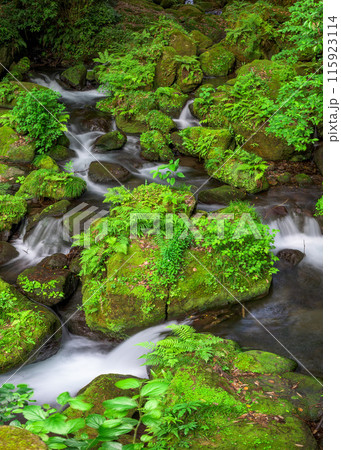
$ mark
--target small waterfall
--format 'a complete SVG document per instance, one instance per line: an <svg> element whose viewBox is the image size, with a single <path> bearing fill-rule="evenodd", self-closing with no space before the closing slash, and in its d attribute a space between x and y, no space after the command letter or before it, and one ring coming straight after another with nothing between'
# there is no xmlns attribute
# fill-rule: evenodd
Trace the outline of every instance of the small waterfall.
<svg viewBox="0 0 341 450"><path fill-rule="evenodd" d="M174 119L174 121L177 125L179 129L184 129L190 127L200 126L200 122L193 116L190 110L190 105L195 101L193 100L189 100L184 107L178 119Z"/></svg>
<svg viewBox="0 0 341 450"><path fill-rule="evenodd" d="M69 391L71 395L75 395L79 389L101 374L114 373L131 375L143 378L147 376L146 366L142 366L144 360L138 358L149 351L137 344L148 341L156 342L161 339L167 331L167 325L177 322L168 322L168 323L149 328L138 333L113 349L108 349L108 345L81 337L72 335L62 343L62 347L58 353L45 361L25 366L11 377L11 373L0 376L0 384L7 382L15 384L24 383L34 388L34 398L40 403L48 403L53 404L56 398L61 392Z"/></svg>
<svg viewBox="0 0 341 450"><path fill-rule="evenodd" d="M322 269L323 257L323 240L320 228L315 218L307 216L296 215L292 213L284 217L275 220L269 223L270 229L275 229L279 230L275 238L276 252L282 249L296 249L304 252L306 256L303 261L309 263L317 268Z"/></svg>
<svg viewBox="0 0 341 450"><path fill-rule="evenodd" d="M185 3L186 4L194 5L192 4L194 4L194 0L186 0Z"/></svg>

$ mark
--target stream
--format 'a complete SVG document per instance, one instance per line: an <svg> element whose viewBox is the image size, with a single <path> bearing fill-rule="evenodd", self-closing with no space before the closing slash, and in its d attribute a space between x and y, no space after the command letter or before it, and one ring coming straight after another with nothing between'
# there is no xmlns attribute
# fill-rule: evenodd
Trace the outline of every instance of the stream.
<svg viewBox="0 0 341 450"><path fill-rule="evenodd" d="M264 350L290 357L289 350L301 364L299 370L306 374L305 368L315 376L322 376L322 234L318 223L311 213L317 200L322 195L319 187L297 188L281 186L248 198L255 206L269 227L278 230L275 253L282 249L298 249L305 253L304 259L295 267L285 268L274 275L270 292L265 298L247 303L243 314L239 305L230 311L218 311L204 319L194 320L193 324L199 330L211 332L222 337L236 340L242 347ZM57 354L44 361L27 365L18 371L0 376L0 383L9 381L14 384L25 383L34 388L37 402L52 404L59 392L69 391L72 395L98 375L105 373L117 373L146 376L146 370L139 358L146 350L136 344L147 341L155 342L165 335L167 323L141 331L116 347L71 334L64 328L61 348ZM123 149L105 154L98 153L92 154L92 145L96 138L105 132L116 129L115 121L95 108L96 102L106 95L95 90L73 91L64 89L58 82L58 71L43 71L35 74L31 81L60 92L70 115L67 135L71 142L73 170L87 182L88 190L73 206L83 203L102 209L108 209L108 205L102 203L104 195L109 187L118 186L118 183L98 184L88 179L87 170L92 160L119 163L132 173L125 186L131 189L152 179L151 170L162 164L147 162L140 157L139 137L130 135ZM68 253L71 243L64 240L62 219L45 218L30 233L26 233L26 223L11 242L19 252L19 256L0 268L0 276L14 284L18 274L28 267L35 265L43 258L58 252ZM209 178L201 164L192 157L181 157L179 169L185 176L186 183L199 187L205 182L205 190L222 184ZM185 106L179 117L174 119L179 129L200 125L189 110L190 100ZM274 219L268 212L272 206L285 205L288 214ZM212 211L219 209L223 205L209 205L198 203L198 209ZM105 131L96 126L98 117L110 128Z"/></svg>

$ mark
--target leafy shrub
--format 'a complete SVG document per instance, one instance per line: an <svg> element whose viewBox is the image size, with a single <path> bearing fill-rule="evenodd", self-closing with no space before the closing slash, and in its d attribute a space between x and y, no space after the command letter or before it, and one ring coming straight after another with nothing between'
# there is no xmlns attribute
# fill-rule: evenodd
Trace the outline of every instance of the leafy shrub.
<svg viewBox="0 0 341 450"><path fill-rule="evenodd" d="M31 138L35 140L38 153L45 153L54 145L57 138L61 136L67 129L65 125L69 117L65 112L65 106L57 101L61 96L59 93L49 90L35 88L30 92L23 92L18 95L17 102L11 113L11 119L15 124L18 132L26 134Z"/></svg>
<svg viewBox="0 0 341 450"><path fill-rule="evenodd" d="M317 202L315 207L316 213L315 211L315 216L323 216L323 195Z"/></svg>
<svg viewBox="0 0 341 450"><path fill-rule="evenodd" d="M18 223L25 216L27 209L27 205L25 200L19 197L8 195L0 195L0 231L10 229L13 223Z"/></svg>

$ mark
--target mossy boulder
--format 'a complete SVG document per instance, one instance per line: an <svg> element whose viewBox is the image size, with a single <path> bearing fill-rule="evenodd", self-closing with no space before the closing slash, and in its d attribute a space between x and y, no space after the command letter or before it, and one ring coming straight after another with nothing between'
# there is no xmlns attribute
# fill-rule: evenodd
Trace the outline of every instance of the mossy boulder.
<svg viewBox="0 0 341 450"><path fill-rule="evenodd" d="M225 185L216 188L205 190L200 191L198 197L199 202L210 204L214 204L216 203L224 205L228 205L232 201L237 200L241 200L245 199L246 195L245 191L233 187L231 186Z"/></svg>
<svg viewBox="0 0 341 450"><path fill-rule="evenodd" d="M155 70L155 75L154 82L155 88L162 87L167 87L171 86L174 82L176 78L177 70L177 63L175 59L177 52L173 47L167 46L163 49L160 59L157 64Z"/></svg>
<svg viewBox="0 0 341 450"><path fill-rule="evenodd" d="M212 76L216 77L221 76L225 76L232 72L235 62L235 58L234 54L229 51L225 45L221 44L216 44L200 55L200 60L201 68L206 76Z"/></svg>
<svg viewBox="0 0 341 450"><path fill-rule="evenodd" d="M28 163L32 162L35 156L35 146L34 142L30 142L19 136L10 126L4 126L0 128L0 160L7 162L15 163L17 162L24 163Z"/></svg>
<svg viewBox="0 0 341 450"><path fill-rule="evenodd" d="M23 80L24 76L30 69L31 63L28 57L22 57L17 63L13 63L10 68L10 71L13 76L17 79L21 81Z"/></svg>
<svg viewBox="0 0 341 450"><path fill-rule="evenodd" d="M147 116L146 117L146 121L150 130L157 130L166 135L172 131L177 129L175 122L168 116L162 112L157 110L152 110L154 111L149 112Z"/></svg>
<svg viewBox="0 0 341 450"><path fill-rule="evenodd" d="M18 177L22 176L26 173L25 172L19 168L15 166L11 166L4 164L0 164L0 178L2 181L14 183Z"/></svg>
<svg viewBox="0 0 341 450"><path fill-rule="evenodd" d="M40 169L32 172L28 175L22 184L17 194L18 195L24 195L29 198L49 198L55 200L59 200L71 198L77 198L82 195L86 188L86 182L82 179L65 172L59 173L45 169Z"/></svg>
<svg viewBox="0 0 341 450"><path fill-rule="evenodd" d="M20 449L31 450L43 450L48 449L47 445L36 435L25 429L12 426L0 426L0 447L7 450L16 450Z"/></svg>
<svg viewBox="0 0 341 450"><path fill-rule="evenodd" d="M97 152L104 152L121 149L125 144L127 142L127 138L125 134L116 130L105 134L96 139L94 146L94 150Z"/></svg>
<svg viewBox="0 0 341 450"><path fill-rule="evenodd" d="M90 165L88 172L88 175L91 181L98 183L115 183L119 182L124 181L130 176L130 172L125 168L119 164L114 163L102 162L93 161Z"/></svg>
<svg viewBox="0 0 341 450"><path fill-rule="evenodd" d="M287 172L284 173L277 176L277 181L281 184L285 184L290 183L291 179L291 174Z"/></svg>
<svg viewBox="0 0 341 450"><path fill-rule="evenodd" d="M18 320L17 327L19 330L20 341L18 341L18 335L13 334L13 345L10 345L8 334L0 340L0 373L6 372L19 366L31 356L31 362L51 356L58 350L62 332L58 331L60 323L56 315L49 310L40 305L35 304L10 285L0 278L0 298L11 302L14 311L20 314L20 317L12 316L1 316L5 323L5 329L10 329L12 322ZM0 336L4 330L0 327ZM47 340L52 336L52 340ZM29 315L29 320L26 319Z"/></svg>
<svg viewBox="0 0 341 450"><path fill-rule="evenodd" d="M148 127L144 119L145 118L139 118L135 116L131 116L129 117L121 113L122 114L118 114L115 118L118 129L125 133L132 134L139 134L145 132L143 131L147 131Z"/></svg>
<svg viewBox="0 0 341 450"><path fill-rule="evenodd" d="M146 160L151 161L170 161L174 156L173 152L168 145L166 138L162 135L160 131L152 130L142 134L140 139L141 149L141 154Z"/></svg>
<svg viewBox="0 0 341 450"><path fill-rule="evenodd" d="M59 171L59 168L55 161L48 155L44 154L45 155L40 155L35 158L33 162L33 165L38 169L45 169L57 172Z"/></svg>
<svg viewBox="0 0 341 450"><path fill-rule="evenodd" d="M18 276L17 283L21 288L25 295L31 299L48 306L52 306L70 298L77 288L78 282L78 278L66 268L53 269L43 261L36 266L26 269Z"/></svg>
<svg viewBox="0 0 341 450"><path fill-rule="evenodd" d="M9 243L8 242L0 241L0 266L5 264L15 258L19 255L19 253L14 246L13 246Z"/></svg>
<svg viewBox="0 0 341 450"><path fill-rule="evenodd" d="M40 221L47 217L62 217L66 213L69 208L71 204L68 200L60 200L53 204L46 207L40 212L34 215L29 217L26 229L26 232L28 232Z"/></svg>
<svg viewBox="0 0 341 450"><path fill-rule="evenodd" d="M81 89L85 87L86 81L87 71L86 67L82 64L77 65L69 68L62 72L60 76L61 80L69 86L69 87L80 90Z"/></svg>
<svg viewBox="0 0 341 450"><path fill-rule="evenodd" d="M174 48L177 54L183 56L192 56L196 55L197 51L197 47L195 42L190 36L186 34L181 30L175 29L172 33L169 43L170 46Z"/></svg>
<svg viewBox="0 0 341 450"><path fill-rule="evenodd" d="M254 125L239 124L237 123L232 125L236 134L244 137L245 141L243 145L243 149L251 153L254 153L262 157L263 159L272 161L285 160L289 160L294 154L295 150L294 146L288 144L284 139L278 138L271 133L267 133L265 127L259 130Z"/></svg>
<svg viewBox="0 0 341 450"><path fill-rule="evenodd" d="M57 145L60 145L65 147L69 147L70 145L70 141L68 137L67 137L64 132L62 135L58 137L57 141Z"/></svg>
<svg viewBox="0 0 341 450"><path fill-rule="evenodd" d="M252 72L261 77L267 83L269 90L269 98L276 99L280 88L283 83L288 82L293 79L296 75L296 71L292 66L285 64L264 59L262 60L256 60L244 65L237 70L238 77L243 76L251 72Z"/></svg>
<svg viewBox="0 0 341 450"><path fill-rule="evenodd" d="M280 374L291 371L295 370L297 366L296 362L290 359L268 352L257 350L249 350L251 351L246 351L240 354L234 363L235 367L242 371L247 372L251 372L263 374Z"/></svg>
<svg viewBox="0 0 341 450"><path fill-rule="evenodd" d="M294 179L296 183L300 186L302 186L311 185L313 182L312 178L309 175L302 173L295 175Z"/></svg>
<svg viewBox="0 0 341 450"><path fill-rule="evenodd" d="M161 111L166 114L172 117L178 117L180 114L185 104L188 99L188 95L184 94L180 90L173 88L168 88L166 89L160 88L156 91L156 95L158 100L158 106Z"/></svg>
<svg viewBox="0 0 341 450"><path fill-rule="evenodd" d="M25 215L27 211L27 205L26 200L20 197L9 195L0 195L0 231L11 231L13 225L19 224L22 219Z"/></svg>
<svg viewBox="0 0 341 450"><path fill-rule="evenodd" d="M70 156L70 150L66 147L62 145L56 144L58 145L53 146L49 152L48 153L49 156L56 161L62 161L67 160Z"/></svg>
<svg viewBox="0 0 341 450"><path fill-rule="evenodd" d="M203 53L206 50L213 45L213 40L196 29L197 30L193 30L190 34L190 36L194 41L197 45L198 51L199 54Z"/></svg>
<svg viewBox="0 0 341 450"><path fill-rule="evenodd" d="M201 84L203 77L203 72L197 64L193 64L188 66L187 64L181 64L178 69L177 74L177 85L183 93L187 93L191 92L197 88Z"/></svg>
<svg viewBox="0 0 341 450"><path fill-rule="evenodd" d="M173 143L179 152L186 155L206 159L207 156L210 150L214 148L222 154L228 149L233 142L233 134L228 129L217 129L206 127L191 127L179 133L172 133L171 137Z"/></svg>

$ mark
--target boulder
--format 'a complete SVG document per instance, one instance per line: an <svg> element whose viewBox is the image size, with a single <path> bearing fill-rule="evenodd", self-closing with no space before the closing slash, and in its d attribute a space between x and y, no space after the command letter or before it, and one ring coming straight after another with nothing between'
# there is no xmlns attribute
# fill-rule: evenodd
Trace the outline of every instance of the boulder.
<svg viewBox="0 0 341 450"><path fill-rule="evenodd" d="M170 38L169 45L174 48L177 54L183 56L192 56L196 55L197 51L196 43L194 41L191 37L178 29L174 29Z"/></svg>
<svg viewBox="0 0 341 450"><path fill-rule="evenodd" d="M59 173L45 169L40 169L32 172L28 175L22 184L18 192L19 195L24 194L28 197L33 198L48 198L56 200L59 200L71 198L76 198L82 195L86 188L86 182L82 179L65 172Z"/></svg>
<svg viewBox="0 0 341 450"><path fill-rule="evenodd" d="M281 374L295 370L297 366L296 362L288 358L284 357L268 352L257 350L251 350L240 353L234 361L234 366L239 370L243 372L250 372L262 374Z"/></svg>
<svg viewBox="0 0 341 450"><path fill-rule="evenodd" d="M39 264L39 266L44 267L48 269L62 269L67 268L68 264L68 260L66 255L62 253L57 253L50 256L45 257Z"/></svg>
<svg viewBox="0 0 341 450"><path fill-rule="evenodd" d="M53 146L49 152L48 153L49 156L56 161L63 161L68 159L72 156L71 153L72 151L68 148L62 145L56 144L58 145Z"/></svg>
<svg viewBox="0 0 341 450"><path fill-rule="evenodd" d="M95 161L90 164L88 175L90 180L99 183L115 183L124 181L130 176L130 172L125 168L119 164L113 163L103 162L99 162Z"/></svg>
<svg viewBox="0 0 341 450"><path fill-rule="evenodd" d="M157 130L164 134L165 135L169 133L173 130L177 129L175 122L168 116L162 112L157 110L153 110L148 113L146 117L146 121L150 130Z"/></svg>
<svg viewBox="0 0 341 450"><path fill-rule="evenodd" d="M7 230L9 233L12 229L13 225L19 224L22 219L25 215L27 211L27 204L25 199L16 196L6 195L0 195L0 232Z"/></svg>
<svg viewBox="0 0 341 450"><path fill-rule="evenodd" d="M82 110L81 125L88 131L96 131L106 133L110 132L112 129L112 118L110 114L101 111L95 110L89 110L84 113Z"/></svg>
<svg viewBox="0 0 341 450"><path fill-rule="evenodd" d="M61 200L46 207L39 213L28 217L28 221L26 229L26 233L32 230L39 221L47 217L62 217L67 211L71 204L68 200Z"/></svg>
<svg viewBox="0 0 341 450"><path fill-rule="evenodd" d="M4 373L21 365L30 358L30 362L45 359L56 353L59 347L61 338L60 322L56 315L46 308L31 301L12 286L0 279L0 294L1 298L11 302L11 310L9 315L2 311L2 318L4 325L0 326L0 335L3 331L3 326L7 329L6 339L3 335L0 341L0 373ZM12 322L16 322L16 326L13 330L13 336L10 335ZM19 334L14 333L16 328ZM19 345L18 337L20 341Z"/></svg>
<svg viewBox="0 0 341 450"><path fill-rule="evenodd" d="M69 68L62 72L60 76L61 80L65 83L71 88L78 89L76 90L80 90L85 87L86 81L87 70L86 68L83 64L79 64L77 65Z"/></svg>
<svg viewBox="0 0 341 450"><path fill-rule="evenodd" d="M0 241L0 266L5 264L11 260L17 257L19 254L15 247L8 243L9 242Z"/></svg>
<svg viewBox="0 0 341 450"><path fill-rule="evenodd" d="M188 95L185 94L178 90L174 88L162 89L164 88L159 88L156 92L156 96L158 100L158 106L161 111L166 114L172 117L178 117L180 114L188 99Z"/></svg>
<svg viewBox="0 0 341 450"><path fill-rule="evenodd" d="M167 141L160 131L152 130L142 134L140 139L141 149L141 154L146 160L151 161L170 161L174 156L173 152L169 147Z"/></svg>
<svg viewBox="0 0 341 450"><path fill-rule="evenodd" d="M59 172L59 168L55 161L49 155L43 154L45 155L40 155L36 157L33 161L33 165L38 169L44 169L51 170L55 172Z"/></svg>
<svg viewBox="0 0 341 450"><path fill-rule="evenodd" d="M121 132L116 130L105 134L96 139L94 146L94 151L99 152L104 152L108 151L121 149L125 144L127 142L127 138L125 134Z"/></svg>
<svg viewBox="0 0 341 450"><path fill-rule="evenodd" d="M145 132L143 131L147 131L148 127L146 123L144 118L138 118L133 116L127 117L126 115L122 114L118 114L115 118L118 129L125 133L132 134L139 134Z"/></svg>
<svg viewBox="0 0 341 450"><path fill-rule="evenodd" d="M177 74L177 84L183 93L187 93L191 92L197 88L201 84L203 77L203 72L197 64L192 64L189 69L187 64L181 64L178 69Z"/></svg>
<svg viewBox="0 0 341 450"><path fill-rule="evenodd" d="M224 205L228 205L231 201L238 200L242 200L246 198L246 193L241 190L228 185L224 185L216 188L204 190L200 191L198 197L199 202L210 204L216 204L216 203Z"/></svg>
<svg viewBox="0 0 341 450"><path fill-rule="evenodd" d="M197 45L198 51L199 54L203 53L206 50L213 45L213 40L208 37L199 31L200 30L194 29L190 34L190 36L194 41Z"/></svg>
<svg viewBox="0 0 341 450"><path fill-rule="evenodd" d="M64 132L62 135L58 137L57 141L57 145L60 145L68 148L70 145L70 141L68 137L67 137Z"/></svg>
<svg viewBox="0 0 341 450"><path fill-rule="evenodd" d="M18 177L23 176L24 176L25 172L19 168L15 166L9 166L5 164L0 164L0 178L2 182L10 182L11 184L15 183Z"/></svg>
<svg viewBox="0 0 341 450"><path fill-rule="evenodd" d="M298 250L294 249L282 249L284 250L280 250L277 254L277 257L281 259L280 260L284 261L287 265L291 266L295 266L299 264L305 256L304 253Z"/></svg>
<svg viewBox="0 0 341 450"><path fill-rule="evenodd" d="M277 176L277 181L281 184L285 184L290 183L291 179L291 174L287 172L286 172Z"/></svg>
<svg viewBox="0 0 341 450"><path fill-rule="evenodd" d="M156 65L154 82L155 88L162 87L167 87L171 86L174 82L176 77L177 71L177 62L175 61L175 57L177 53L173 47L167 46L163 49L160 59Z"/></svg>
<svg viewBox="0 0 341 450"><path fill-rule="evenodd" d="M7 450L16 450L20 449L31 450L43 450L48 449L47 445L36 435L25 429L12 426L0 426L0 447Z"/></svg>
<svg viewBox="0 0 341 450"><path fill-rule="evenodd" d="M200 59L201 68L206 76L211 76L216 77L221 76L225 76L232 72L234 67L235 61L235 56L229 51L225 45L221 44L215 44L206 51L201 54Z"/></svg>
<svg viewBox="0 0 341 450"><path fill-rule="evenodd" d="M52 306L70 298L77 288L78 283L78 279L72 272L65 268L53 268L50 266L60 265L61 261L61 257L50 257L51 259L45 259L36 266L26 269L18 276L17 283L25 294L28 297L40 303L48 306Z"/></svg>
<svg viewBox="0 0 341 450"><path fill-rule="evenodd" d="M27 141L19 136L11 127L7 126L0 127L0 159L6 162L15 163L31 163L35 156L35 146L34 142Z"/></svg>
<svg viewBox="0 0 341 450"><path fill-rule="evenodd" d="M302 186L311 185L313 182L312 178L308 175L304 173L301 173L294 176L294 178L295 182L300 186Z"/></svg>

